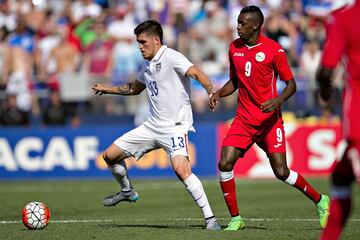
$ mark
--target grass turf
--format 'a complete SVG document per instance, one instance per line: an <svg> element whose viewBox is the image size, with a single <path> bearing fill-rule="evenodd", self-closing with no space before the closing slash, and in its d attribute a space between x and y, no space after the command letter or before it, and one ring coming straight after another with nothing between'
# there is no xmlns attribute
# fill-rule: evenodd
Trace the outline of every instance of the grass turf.
<svg viewBox="0 0 360 240"><path fill-rule="evenodd" d="M274 239L319 239L320 230L316 209L313 203L304 196L297 190L275 180L245 180L241 179L237 181L237 194L241 215L245 218L246 226L245 230L235 232L215 231L203 231L204 223L201 213L181 183L175 179L169 180L144 179L132 182L141 198L134 204L125 202L110 208L102 207L101 202L102 198L115 192L118 188L114 180L50 181L0 182L0 239L78 239L164 239L168 240L177 239ZM25 204L32 201L41 201L48 205L51 212L51 222L44 230L32 231L26 229L21 222L21 211ZM214 179L203 180L203 184L214 212L223 228L228 224L229 216L218 182ZM360 192L358 186L354 186L354 202L352 215L343 235L343 239L357 239L360 235ZM330 183L325 179L309 179L310 183L321 192L328 193Z"/></svg>

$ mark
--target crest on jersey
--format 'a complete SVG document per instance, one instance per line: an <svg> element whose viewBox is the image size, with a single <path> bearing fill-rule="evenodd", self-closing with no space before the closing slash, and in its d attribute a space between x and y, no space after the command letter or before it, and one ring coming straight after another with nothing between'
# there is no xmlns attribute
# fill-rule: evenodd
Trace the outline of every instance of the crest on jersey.
<svg viewBox="0 0 360 240"><path fill-rule="evenodd" d="M258 52L255 56L256 61L261 62L265 60L265 54L262 52Z"/></svg>
<svg viewBox="0 0 360 240"><path fill-rule="evenodd" d="M156 62L155 68L158 73L161 69L161 62L157 63Z"/></svg>

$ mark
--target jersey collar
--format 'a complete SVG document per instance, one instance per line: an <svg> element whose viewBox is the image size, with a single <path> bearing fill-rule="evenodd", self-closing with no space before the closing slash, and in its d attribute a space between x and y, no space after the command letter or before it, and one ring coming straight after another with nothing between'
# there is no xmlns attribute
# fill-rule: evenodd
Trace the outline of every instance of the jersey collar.
<svg viewBox="0 0 360 240"><path fill-rule="evenodd" d="M157 52L151 61L152 62L157 62L163 54L164 52L167 48L167 47L166 45L162 45L161 47Z"/></svg>
<svg viewBox="0 0 360 240"><path fill-rule="evenodd" d="M263 43L263 39L264 39L263 35L259 35L257 42L257 44L256 44L252 46L251 46L244 44L249 50L258 46L262 45Z"/></svg>

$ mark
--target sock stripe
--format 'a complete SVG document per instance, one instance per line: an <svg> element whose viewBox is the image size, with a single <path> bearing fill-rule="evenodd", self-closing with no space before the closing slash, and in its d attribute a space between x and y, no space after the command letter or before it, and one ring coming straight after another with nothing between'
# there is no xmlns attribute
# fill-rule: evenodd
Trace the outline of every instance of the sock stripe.
<svg viewBox="0 0 360 240"><path fill-rule="evenodd" d="M196 202L202 198L203 196L203 194L200 195L202 196L200 196L196 199L193 200Z"/></svg>
<svg viewBox="0 0 360 240"><path fill-rule="evenodd" d="M284 181L290 185L294 185L296 182L298 177L298 173L294 171L290 170L290 173L288 177L288 178Z"/></svg>
<svg viewBox="0 0 360 240"><path fill-rule="evenodd" d="M234 171L225 172L219 171L219 180L223 182L229 181L230 180L234 178Z"/></svg>

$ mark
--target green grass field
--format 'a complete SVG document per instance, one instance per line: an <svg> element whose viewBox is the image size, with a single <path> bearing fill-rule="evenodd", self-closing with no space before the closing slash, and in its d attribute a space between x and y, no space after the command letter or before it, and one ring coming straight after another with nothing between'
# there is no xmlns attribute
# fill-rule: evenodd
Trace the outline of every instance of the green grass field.
<svg viewBox="0 0 360 240"><path fill-rule="evenodd" d="M117 186L113 180L60 181L0 182L0 239L75 239L79 240L86 239L164 239L168 240L177 239L277 239L319 239L320 230L315 205L297 190L275 180L237 180L238 201L241 213L246 221L246 229L241 231L233 232L203 230L204 224L201 213L181 183L175 179L169 180L159 180L145 179L132 182L141 197L135 204L123 203L107 209L100 204L103 197L117 190ZM24 205L31 201L41 201L48 205L52 214L50 223L44 230L32 231L26 229L21 222L21 211ZM228 213L217 180L202 180L214 212L223 227L228 223ZM354 210L342 239L359 239L360 233L360 192L358 186L354 186L354 195L358 201L354 203ZM329 188L328 181L324 179L310 179L310 181L319 191L328 193Z"/></svg>

